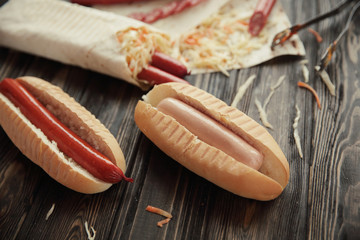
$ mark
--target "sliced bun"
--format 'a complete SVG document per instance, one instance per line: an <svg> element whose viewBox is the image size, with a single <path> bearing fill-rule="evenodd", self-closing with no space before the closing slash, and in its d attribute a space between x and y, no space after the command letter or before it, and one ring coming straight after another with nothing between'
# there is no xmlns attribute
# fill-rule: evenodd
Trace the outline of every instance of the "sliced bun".
<svg viewBox="0 0 360 240"><path fill-rule="evenodd" d="M289 165L283 153L278 145L266 129L242 112L228 105L210 94L191 85L175 83L156 85L144 98L145 101L139 101L135 110L135 122L142 132L162 150L168 155L190 170L219 186L235 194L249 198L261 200L270 200L279 196L289 181ZM181 100L218 121L248 142L264 155L264 161L260 169L257 171L238 161L229 156L222 151L207 144L199 139L176 121L175 119L160 112L156 108L157 104L163 99L168 97L172 97Z"/></svg>
<svg viewBox="0 0 360 240"><path fill-rule="evenodd" d="M57 148L56 143L50 142L48 138L25 117L16 106L11 103L4 95L0 94L0 123L6 133L23 154L39 166L53 178L60 183L69 188L82 193L96 193L104 191L109 188L112 184L104 182L94 177L74 161L68 158ZM68 127L100 152L106 156L124 172L126 167L123 154L116 140L106 127L88 111L58 87L38 78L32 77L22 77L18 80L45 106Z"/></svg>

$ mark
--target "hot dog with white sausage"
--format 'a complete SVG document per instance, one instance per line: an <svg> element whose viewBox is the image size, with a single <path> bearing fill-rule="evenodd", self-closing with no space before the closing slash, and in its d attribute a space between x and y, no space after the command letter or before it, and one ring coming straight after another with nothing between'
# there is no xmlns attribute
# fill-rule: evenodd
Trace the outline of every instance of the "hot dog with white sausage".
<svg viewBox="0 0 360 240"><path fill-rule="evenodd" d="M113 184L122 180L133 181L124 175L126 166L123 154L116 140L106 128L94 116L58 87L38 78L32 77L22 77L17 79L5 79L0 82L0 123L6 133L23 154L46 171L50 176L62 184L76 191L84 193L96 193L106 190Z"/></svg>
<svg viewBox="0 0 360 240"><path fill-rule="evenodd" d="M235 194L245 197L260 200L271 200L280 195L287 184L289 179L289 165L286 158L278 145L266 129L242 112L230 106L206 92L188 84L174 83L167 83L156 86L144 97L144 101L139 101L135 110L135 121L140 130L156 145L168 155L190 170L219 186Z"/></svg>

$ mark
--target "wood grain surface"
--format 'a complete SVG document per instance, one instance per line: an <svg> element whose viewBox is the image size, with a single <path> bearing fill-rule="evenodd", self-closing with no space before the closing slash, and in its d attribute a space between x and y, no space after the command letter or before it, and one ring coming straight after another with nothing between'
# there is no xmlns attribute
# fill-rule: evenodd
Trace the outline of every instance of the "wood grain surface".
<svg viewBox="0 0 360 240"><path fill-rule="evenodd" d="M272 97L267 108L269 121L274 127L270 132L284 152L290 164L290 181L281 196L272 201L262 202L239 197L220 188L189 171L167 156L143 135L136 126L133 119L135 105L145 92L125 82L97 73L5 48L0 46L0 78L32 75L45 79L61 88L84 106L109 128L118 141L124 153L128 167L126 175L136 179L132 184L124 182L115 185L105 192L93 195L80 194L66 188L54 181L41 169L25 157L13 144L0 127L0 239L87 239L85 221L96 230L96 239L296 239L360 239L360 75L358 70L360 66L360 9L349 30L339 44L336 53L327 70L336 87L336 97L332 96L312 68L319 63L322 54L344 27L349 13L349 7L341 13L312 26L323 38L323 43L318 43L313 35L305 30L299 33L305 47L310 73L310 83L318 93L323 107L319 110L310 91L297 87L297 81L303 80L300 62L303 58L287 56L278 58L252 68L230 71L230 78L218 73L187 76L190 83L209 92L227 103L231 103L238 89L250 75L256 74L256 79L236 107L260 123L259 114L254 103L256 97L263 103L270 92L270 88L283 74L287 77ZM329 10L341 1L335 0L280 0L292 23L302 22L318 14ZM173 219L161 229L155 225L162 217L144 210L148 204L172 212ZM304 157L300 158L293 136L293 122L296 115L295 105L301 110L299 131ZM46 221L46 216L54 203L54 211Z"/></svg>

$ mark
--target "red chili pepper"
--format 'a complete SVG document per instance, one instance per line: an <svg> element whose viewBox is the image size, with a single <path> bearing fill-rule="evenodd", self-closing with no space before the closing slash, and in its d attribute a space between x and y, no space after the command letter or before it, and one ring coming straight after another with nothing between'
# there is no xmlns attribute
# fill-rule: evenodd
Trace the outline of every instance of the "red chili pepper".
<svg viewBox="0 0 360 240"><path fill-rule="evenodd" d="M255 10L251 18L250 19L249 27L248 31L249 31L251 35L256 36L259 34L265 25L268 17L269 16L272 9L276 2L276 0L258 0Z"/></svg>
<svg viewBox="0 0 360 240"><path fill-rule="evenodd" d="M166 72L158 68L148 65L148 67L142 69L142 70L137 76L139 79L148 81L150 85L160 84L170 82L177 82L190 84L187 81L176 76Z"/></svg>
<svg viewBox="0 0 360 240"><path fill-rule="evenodd" d="M16 80L8 78L0 82L0 92L4 94L15 106L19 108L26 118L46 135L50 141L55 141L59 149L66 155L71 158L84 168L95 177L109 183L116 183L122 180L133 182L132 178L127 178L123 173L121 169L114 164L106 157L92 147L78 136L62 123L48 110Z"/></svg>
<svg viewBox="0 0 360 240"><path fill-rule="evenodd" d="M153 55L152 58L151 65L167 72L174 75L179 77L182 78L188 74L189 74L187 69L186 66L179 61L173 58L172 58L165 54L156 51Z"/></svg>

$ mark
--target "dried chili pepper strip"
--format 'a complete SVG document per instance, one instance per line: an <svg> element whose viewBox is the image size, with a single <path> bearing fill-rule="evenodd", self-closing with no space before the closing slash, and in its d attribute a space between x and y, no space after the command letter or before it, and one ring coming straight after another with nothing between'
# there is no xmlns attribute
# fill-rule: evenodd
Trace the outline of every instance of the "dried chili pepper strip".
<svg viewBox="0 0 360 240"><path fill-rule="evenodd" d="M308 31L314 35L317 41L318 43L319 41L319 43L323 41L323 39L318 32L311 28L308 28Z"/></svg>
<svg viewBox="0 0 360 240"><path fill-rule="evenodd" d="M160 215L165 217L167 218L162 220L158 222L157 221L157 226L159 227L163 227L163 225L168 223L171 220L172 216L169 212L166 211L159 208L148 205L146 208L147 211Z"/></svg>
<svg viewBox="0 0 360 240"><path fill-rule="evenodd" d="M163 225L168 223L171 219L172 218L168 218L164 219L158 222L157 225L159 227L163 227Z"/></svg>
<svg viewBox="0 0 360 240"><path fill-rule="evenodd" d="M330 62L334 52L335 52L336 48L338 43L348 30L352 21L352 19L356 12L360 6L360 2L359 2L355 5L354 5L348 18L346 25L342 31L338 36L328 47L326 51L322 56L318 71L319 72L326 68L326 67L329 63Z"/></svg>
<svg viewBox="0 0 360 240"><path fill-rule="evenodd" d="M354 1L359 1L357 0L345 0L340 3L333 9L312 19L304 23L300 24L296 24L282 31L275 35L275 37L274 37L271 45L271 49L272 49L276 48L274 47L283 43L289 39L295 34L299 31L305 28L306 28L312 24L316 23L324 19L334 15L338 13L349 4L353 2Z"/></svg>
<svg viewBox="0 0 360 240"><path fill-rule="evenodd" d="M334 52L335 52L337 45L337 41L333 41L328 47L326 51L321 59L318 70L317 71L319 72L326 68L326 67L330 62Z"/></svg>
<svg viewBox="0 0 360 240"><path fill-rule="evenodd" d="M306 83L300 81L297 83L299 87L301 87L305 88L311 92L314 96L315 98L319 109L321 109L320 99L319 98L317 93L311 86Z"/></svg>
<svg viewBox="0 0 360 240"><path fill-rule="evenodd" d="M147 211L163 216L167 218L172 218L172 215L168 212L159 208L151 206L152 205L148 205L146 208Z"/></svg>

